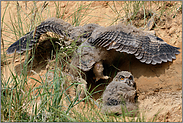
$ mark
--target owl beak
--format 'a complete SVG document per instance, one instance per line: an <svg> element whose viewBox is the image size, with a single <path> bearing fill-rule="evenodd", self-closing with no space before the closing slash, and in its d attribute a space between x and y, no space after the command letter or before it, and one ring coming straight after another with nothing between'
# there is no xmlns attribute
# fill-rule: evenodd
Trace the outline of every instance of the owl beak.
<svg viewBox="0 0 183 123"><path fill-rule="evenodd" d="M126 82L124 82L131 86L134 86L135 81L134 83L134 81L127 78L126 77Z"/></svg>

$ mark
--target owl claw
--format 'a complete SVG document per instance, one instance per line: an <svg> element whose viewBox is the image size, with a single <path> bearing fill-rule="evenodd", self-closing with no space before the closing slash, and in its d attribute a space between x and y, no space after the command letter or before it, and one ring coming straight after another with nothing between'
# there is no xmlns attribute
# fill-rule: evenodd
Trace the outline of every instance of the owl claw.
<svg viewBox="0 0 183 123"><path fill-rule="evenodd" d="M100 77L93 77L93 79L96 79L95 82L99 81L101 79L109 79L111 77L107 76L104 76Z"/></svg>
<svg viewBox="0 0 183 123"><path fill-rule="evenodd" d="M100 78L102 79L109 79L111 77L107 76L103 76L103 77Z"/></svg>

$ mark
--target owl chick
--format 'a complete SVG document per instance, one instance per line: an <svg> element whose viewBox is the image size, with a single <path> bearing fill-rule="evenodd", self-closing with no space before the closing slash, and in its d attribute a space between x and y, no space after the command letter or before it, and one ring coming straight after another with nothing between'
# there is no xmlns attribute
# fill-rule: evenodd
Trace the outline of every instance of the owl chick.
<svg viewBox="0 0 183 123"><path fill-rule="evenodd" d="M136 91L135 84L133 76L130 72L126 71L120 71L122 72L118 72L116 76L115 76L113 80L106 88L106 89L103 94L103 103L102 112L105 113L109 114L113 113L122 114L123 110L125 113L129 113L130 116L137 115L138 111L137 110L138 108L136 100Z"/></svg>

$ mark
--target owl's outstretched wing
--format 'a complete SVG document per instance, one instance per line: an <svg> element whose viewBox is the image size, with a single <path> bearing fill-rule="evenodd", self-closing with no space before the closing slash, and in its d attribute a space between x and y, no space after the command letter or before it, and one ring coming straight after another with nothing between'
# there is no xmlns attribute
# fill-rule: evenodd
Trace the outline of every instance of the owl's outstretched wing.
<svg viewBox="0 0 183 123"><path fill-rule="evenodd" d="M153 35L144 31L142 31L132 26L127 26L120 24L118 25L105 28L98 28L94 30L91 36L87 41L93 45L101 47L106 47L107 50L114 49L120 52L124 52L130 54L134 54L136 58L140 60L142 62L147 64L151 64L155 65L155 64L169 61L173 61L171 60L176 58L175 54L181 53L177 50L181 48L178 48L170 45L165 42L160 38Z"/></svg>
<svg viewBox="0 0 183 123"><path fill-rule="evenodd" d="M59 35L66 35L65 33L68 28L72 26L69 23L65 22L61 19L57 18L50 18L48 19L43 22L38 26L37 25L36 29L30 32L29 32L22 37L11 45L7 50L7 54L12 54L16 49L16 52L21 53L27 49L29 50L32 49L34 44L38 42L38 40L42 34L46 33L47 32L53 32Z"/></svg>

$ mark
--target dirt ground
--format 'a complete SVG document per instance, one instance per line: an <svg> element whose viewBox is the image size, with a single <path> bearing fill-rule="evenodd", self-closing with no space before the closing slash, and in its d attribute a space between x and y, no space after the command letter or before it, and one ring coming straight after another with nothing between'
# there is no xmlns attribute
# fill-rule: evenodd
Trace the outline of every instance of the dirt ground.
<svg viewBox="0 0 183 123"><path fill-rule="evenodd" d="M153 29L158 37L162 38L163 40L169 44L180 48L180 54L176 55L176 60L173 60L173 62L164 63L156 65L147 65L142 63L136 59L133 55L129 55L128 61L122 61L118 68L121 70L125 70L129 71L134 75L137 86L138 99L139 103L139 107L141 111L147 119L152 119L159 111L158 117L158 121L161 122L165 121L168 122L182 122L182 9L181 12L175 10L170 12L169 10L173 10L172 7L178 8L183 3L179 2L166 2L165 6L163 6L165 11L161 17L160 20L156 20L156 25ZM88 10L89 16L87 16L82 20L81 25L88 23L96 23L102 26L109 26L118 16L111 8L114 2L107 2L103 1L99 2L95 1L91 3L90 10ZM14 71L20 71L20 67L19 67L21 63L19 59L15 59L15 63L12 63L12 56L7 63L1 63L1 69L3 74L8 78L11 74L9 69ZM91 2L85 1L83 2L69 2L63 19L67 19L78 5L78 3L83 3L85 6ZM2 31L2 38L10 42L4 42L5 50L11 43L16 41L13 35ZM41 75L44 75L46 66L40 65L33 69L40 75L30 74L30 77L37 78ZM161 7L154 3L147 2L147 7L149 7L153 12L160 13ZM12 10L16 9L16 2L11 1L6 13L17 14ZM142 27L144 20L138 18L132 23L138 27ZM4 0L1 4L1 15L2 15L7 4ZM50 9L51 13L55 13L54 2L49 2L48 6L54 9ZM9 14L5 14L4 21L8 24L10 24L10 18ZM19 2L19 4L25 11L29 11L25 8L25 2ZM60 2L62 8L66 7L68 1L63 1L65 2ZM122 1L115 5L119 11L121 7L120 4L124 5ZM102 92L95 95L96 99L101 96ZM124 11L121 11L120 16L121 18L125 15ZM37 5L42 5L44 2L37 2ZM27 2L28 7L33 2ZM31 79L29 84L34 83ZM7 27L3 25L2 29ZM2 53L2 46L1 44L1 55ZM45 15L45 19L47 19L47 15ZM97 89L105 89L101 87ZM68 22L72 22L69 19ZM21 60L24 60L23 56ZM177 15L173 18L175 14ZM97 86L97 84L92 86Z"/></svg>

